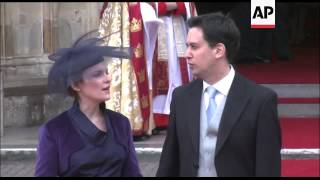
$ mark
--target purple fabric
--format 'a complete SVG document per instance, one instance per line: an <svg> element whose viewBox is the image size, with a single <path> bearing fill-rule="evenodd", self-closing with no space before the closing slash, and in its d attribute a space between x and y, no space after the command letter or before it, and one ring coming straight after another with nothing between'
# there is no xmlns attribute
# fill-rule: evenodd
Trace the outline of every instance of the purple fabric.
<svg viewBox="0 0 320 180"><path fill-rule="evenodd" d="M35 176L60 176L68 170L70 162L69 160L71 155L75 152L83 148L84 144L80 136L72 124L67 112L67 110L61 114L53 119L42 125L39 131L39 143L37 149L37 157L35 169ZM114 135L116 142L126 147L127 153L127 157L124 163L123 169L121 176L133 177L138 176L142 176L139 168L135 150L134 148L130 125L128 119L124 116L118 113L114 112L110 110L106 110L110 118L110 122L113 129Z"/></svg>

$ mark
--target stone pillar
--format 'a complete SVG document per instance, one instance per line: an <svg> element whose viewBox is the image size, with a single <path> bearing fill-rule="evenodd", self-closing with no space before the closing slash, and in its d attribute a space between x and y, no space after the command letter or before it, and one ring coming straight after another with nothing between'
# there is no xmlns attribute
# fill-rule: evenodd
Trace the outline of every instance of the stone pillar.
<svg viewBox="0 0 320 180"><path fill-rule="evenodd" d="M3 136L4 134L4 117L3 112L4 114L3 107L3 102L4 94L3 96L4 91L3 84L3 72L2 61L4 60L5 54L5 42L4 38L5 36L4 31L5 27L4 18L4 3L0 3L0 40L1 38L0 51L1 55L0 56L0 133L1 131L0 136Z"/></svg>
<svg viewBox="0 0 320 180"><path fill-rule="evenodd" d="M4 131L4 124L3 120L4 122L3 113L4 113L3 108L3 97L4 99L3 91L4 93L3 88L3 73L1 69L0 74L0 132L1 130L0 136L3 136L4 134L3 129ZM1 66L0 68L2 68Z"/></svg>

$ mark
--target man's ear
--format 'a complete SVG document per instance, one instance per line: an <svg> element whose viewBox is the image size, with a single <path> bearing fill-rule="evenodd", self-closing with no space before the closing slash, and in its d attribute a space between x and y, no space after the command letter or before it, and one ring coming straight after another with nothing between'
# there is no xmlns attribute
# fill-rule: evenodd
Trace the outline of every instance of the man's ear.
<svg viewBox="0 0 320 180"><path fill-rule="evenodd" d="M222 43L217 43L214 48L214 52L217 59L219 59L225 56L226 50L225 45Z"/></svg>

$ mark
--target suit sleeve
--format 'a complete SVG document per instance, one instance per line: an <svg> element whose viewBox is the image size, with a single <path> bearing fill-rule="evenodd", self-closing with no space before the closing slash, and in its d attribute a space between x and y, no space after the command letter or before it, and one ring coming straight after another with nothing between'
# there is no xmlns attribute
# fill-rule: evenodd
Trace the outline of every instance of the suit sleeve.
<svg viewBox="0 0 320 180"><path fill-rule="evenodd" d="M58 176L58 155L57 146L55 142L46 125L45 125L40 128L39 135L39 141L37 149L37 158L35 168L35 176Z"/></svg>
<svg viewBox="0 0 320 180"><path fill-rule="evenodd" d="M177 88L173 91L172 100L170 106L169 125L168 123L167 133L163 147L160 159L159 167L155 176L162 177L179 176L179 171L180 167L179 160L179 147L177 134L176 129L176 110L175 112L176 100Z"/></svg>
<svg viewBox="0 0 320 180"><path fill-rule="evenodd" d="M256 176L274 176L276 177L281 175L281 132L277 109L277 94L273 92L266 97L264 102L260 109L257 124L256 149Z"/></svg>

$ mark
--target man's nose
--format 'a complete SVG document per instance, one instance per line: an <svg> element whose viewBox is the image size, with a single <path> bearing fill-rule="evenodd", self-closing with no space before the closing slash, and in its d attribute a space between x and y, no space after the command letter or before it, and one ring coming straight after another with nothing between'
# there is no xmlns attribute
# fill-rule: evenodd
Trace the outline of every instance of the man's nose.
<svg viewBox="0 0 320 180"><path fill-rule="evenodd" d="M188 46L187 48L184 55L186 59L189 59L191 56L190 48Z"/></svg>

